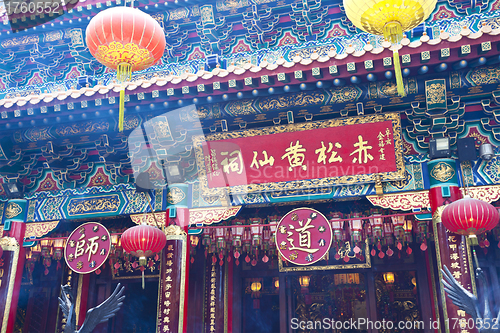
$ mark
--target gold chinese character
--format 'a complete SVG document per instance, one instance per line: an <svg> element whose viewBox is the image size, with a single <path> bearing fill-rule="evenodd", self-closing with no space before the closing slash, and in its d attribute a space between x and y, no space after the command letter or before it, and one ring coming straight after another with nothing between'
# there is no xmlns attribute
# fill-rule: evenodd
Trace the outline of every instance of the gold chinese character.
<svg viewBox="0 0 500 333"><path fill-rule="evenodd" d="M163 332L165 332L169 331L169 326L163 326Z"/></svg>
<svg viewBox="0 0 500 333"><path fill-rule="evenodd" d="M463 317L465 317L466 314L464 310L457 310L457 315Z"/></svg>
<svg viewBox="0 0 500 333"><path fill-rule="evenodd" d="M456 278L454 279L459 279L462 274L460 271L455 271L451 274Z"/></svg>
<svg viewBox="0 0 500 333"><path fill-rule="evenodd" d="M173 251L174 250L173 245L168 245L167 251L168 250L169 251Z"/></svg>
<svg viewBox="0 0 500 333"><path fill-rule="evenodd" d="M172 279L170 275L166 277L166 282L172 282Z"/></svg>
<svg viewBox="0 0 500 333"><path fill-rule="evenodd" d="M317 161L319 163L327 164L326 163L326 157L327 157L326 153L331 153L328 163L338 162L342 162L342 157L338 156L336 151L332 151L333 147L333 143L329 142L328 151L325 146L323 141L321 141L321 145L322 147L315 150L315 154L319 154ZM336 141L335 146L335 147L339 149L343 147L340 145L341 144L337 142Z"/></svg>
<svg viewBox="0 0 500 333"><path fill-rule="evenodd" d="M452 262L451 264L451 268L456 269L460 269L460 266L458 262Z"/></svg>
<svg viewBox="0 0 500 333"><path fill-rule="evenodd" d="M292 171L294 167L302 167L303 170L307 170L307 166L303 164L305 158L305 154L302 153L306 152L306 150L300 143L298 139L295 144L294 146L292 141L289 147L285 150L286 154L282 155L281 159L287 158L289 163L289 171Z"/></svg>
<svg viewBox="0 0 500 333"><path fill-rule="evenodd" d="M174 263L170 260L169 260L165 263L169 266L172 266L173 264Z"/></svg>
<svg viewBox="0 0 500 333"><path fill-rule="evenodd" d="M171 293L172 292L165 292L165 297L168 298L170 297Z"/></svg>
<svg viewBox="0 0 500 333"><path fill-rule="evenodd" d="M285 234L287 230L287 227L283 225L281 225L279 229L281 234Z"/></svg>
<svg viewBox="0 0 500 333"><path fill-rule="evenodd" d="M173 286L171 284L166 284L166 290L168 290Z"/></svg>
<svg viewBox="0 0 500 333"><path fill-rule="evenodd" d="M451 249L454 251L456 251L457 247L457 245L455 244L450 244L449 247Z"/></svg>
<svg viewBox="0 0 500 333"><path fill-rule="evenodd" d="M379 147L383 147L385 146L384 139L384 134L382 132L379 132L378 136L377 134L377 137L379 141Z"/></svg>
<svg viewBox="0 0 500 333"><path fill-rule="evenodd" d="M385 160L384 148L380 148L379 153L380 151L380 160Z"/></svg>
<svg viewBox="0 0 500 333"><path fill-rule="evenodd" d="M456 242L456 236L448 236L448 241L450 242L454 242L452 243Z"/></svg>
<svg viewBox="0 0 500 333"><path fill-rule="evenodd" d="M164 317L164 318L163 322L166 323L170 323L170 321L169 317Z"/></svg>
<svg viewBox="0 0 500 333"><path fill-rule="evenodd" d="M254 167L257 169L262 166L267 165L273 166L275 160L273 156L268 157L268 155L267 151L264 150L263 152L264 158L263 160L257 160L258 153L257 151L253 151L254 154L252 162L250 166L250 167Z"/></svg>
<svg viewBox="0 0 500 333"><path fill-rule="evenodd" d="M350 155L350 156L357 153L359 157L354 157L352 161L354 163L358 162L359 164L368 162L368 159L373 161L373 155L369 154L368 150L373 148L374 147L370 146L367 145L368 141L363 141L363 137L360 135L358 135L358 142L354 144L354 147L357 147L357 149L353 151Z"/></svg>
<svg viewBox="0 0 500 333"><path fill-rule="evenodd" d="M165 307L169 307L171 303L168 299L167 301L164 301L164 305Z"/></svg>
<svg viewBox="0 0 500 333"><path fill-rule="evenodd" d="M174 258L173 257L173 253L167 253L167 256L166 257L170 259Z"/></svg>
<svg viewBox="0 0 500 333"><path fill-rule="evenodd" d="M168 274L172 273L172 269L170 268L166 270L166 274Z"/></svg>
<svg viewBox="0 0 500 333"><path fill-rule="evenodd" d="M226 157L221 163L223 166L223 171L227 174L232 173L230 172L235 172L238 174L242 174L243 170L243 161L242 157L241 152L240 150L235 150L231 153L227 152L221 152L222 157L223 156L229 156L229 158Z"/></svg>
<svg viewBox="0 0 500 333"><path fill-rule="evenodd" d="M459 259L459 255L456 253L452 253L450 257L452 260L457 260Z"/></svg>

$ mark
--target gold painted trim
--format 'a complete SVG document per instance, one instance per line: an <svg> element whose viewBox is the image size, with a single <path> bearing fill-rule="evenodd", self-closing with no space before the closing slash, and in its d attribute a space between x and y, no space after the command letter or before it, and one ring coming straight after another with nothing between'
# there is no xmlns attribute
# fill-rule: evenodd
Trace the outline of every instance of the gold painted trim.
<svg viewBox="0 0 500 333"><path fill-rule="evenodd" d="M76 321L77 325L78 325L80 313L80 309L82 296L83 284L84 275L80 274L79 275L77 292L76 305Z"/></svg>
<svg viewBox="0 0 500 333"><path fill-rule="evenodd" d="M156 322L155 333L157 333L161 332L161 317L162 319L161 312L161 302L160 304L162 291L161 284L162 286L161 271L162 267L161 265L163 262L163 249L160 254L160 273L158 281L158 290L157 309L157 317Z"/></svg>
<svg viewBox="0 0 500 333"><path fill-rule="evenodd" d="M233 194L242 193L262 192L282 190L288 190L298 188L313 188L324 187L342 184L353 184L374 182L380 177L380 181L392 181L404 179L405 169L402 146L402 135L401 122L399 113L386 113L384 114L334 119L322 121L300 123L256 129L217 133L207 135L193 136L193 143L195 150L195 156L198 167L201 192L205 195L216 195L221 188L209 188L203 152L203 144L209 141L240 138L282 133L295 132L317 129L369 123L374 123L386 121L392 121L393 134L396 166L396 171L373 174L353 175L337 177L330 177L307 180L298 180L282 182L240 185L231 187L227 187L228 192Z"/></svg>
<svg viewBox="0 0 500 333"><path fill-rule="evenodd" d="M445 205L437 208L432 218L434 234L434 240L436 248L436 254L438 275L439 281L442 306L443 310L443 314L445 323L447 322L448 316L446 302L446 296L443 285L442 281L443 277L441 270L442 265L441 258L440 250L439 239L437 231L437 224L441 222L441 215L443 211L447 205ZM447 324L444 332L449 333L449 328Z"/></svg>
<svg viewBox="0 0 500 333"><path fill-rule="evenodd" d="M475 272L473 263L472 259L471 246L469 239L469 237L465 237L466 242L467 254L468 261L469 265L469 270L472 290L474 295L477 297L477 291L475 277Z"/></svg>
<svg viewBox="0 0 500 333"><path fill-rule="evenodd" d="M179 305L179 321L178 332L183 332L183 326L185 298L186 269L187 261L186 263L187 257L187 235L184 231L184 234L170 235L166 236L167 240L179 240L183 242L182 246L181 259L181 273L180 284Z"/></svg>
<svg viewBox="0 0 500 333"><path fill-rule="evenodd" d="M2 324L1 333L6 333L8 321L14 289L15 279L17 274L18 266L18 262L20 250L20 246L15 238L8 237L0 238L0 244L4 251L10 251L14 252L12 263L11 263L9 284L3 318Z"/></svg>
<svg viewBox="0 0 500 333"><path fill-rule="evenodd" d="M290 272L305 271L328 270L352 269L367 268L371 268L371 259L369 251L368 239L365 242L365 254L366 262L362 264L346 264L338 265L316 266L305 266L283 267L283 261L279 255L278 258L279 272Z"/></svg>
<svg viewBox="0 0 500 333"><path fill-rule="evenodd" d="M435 316L436 320L439 320L439 310L437 292L436 287L434 269L433 271L434 266L433 259L430 251L426 251L428 255L429 260L429 264L431 279L432 290L434 301L434 306ZM438 330L439 333L441 332L441 325L439 325Z"/></svg>
<svg viewBox="0 0 500 333"><path fill-rule="evenodd" d="M160 267L160 275L158 281L158 291L157 310L157 318L156 322L155 333L160 333L161 331L161 323L162 325L161 318L162 320L161 311L161 304L162 286L161 271L162 267L161 265L163 262L163 251L162 249L160 256L161 256Z"/></svg>

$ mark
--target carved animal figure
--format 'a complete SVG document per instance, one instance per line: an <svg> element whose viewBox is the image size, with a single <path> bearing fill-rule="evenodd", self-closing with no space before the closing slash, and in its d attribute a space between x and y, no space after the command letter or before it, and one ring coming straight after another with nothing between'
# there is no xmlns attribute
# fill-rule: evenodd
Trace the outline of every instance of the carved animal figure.
<svg viewBox="0 0 500 333"><path fill-rule="evenodd" d="M483 290L480 300L474 295L464 288L453 276L447 267L445 265L443 270L441 270L443 277L442 283L447 294L454 304L467 313L473 318L479 333L500 333L500 310L496 317L494 318L489 306L489 294L490 294L486 288L486 280L484 273L480 267L476 267L476 277L482 290ZM481 312L480 307L484 310L482 315Z"/></svg>
<svg viewBox="0 0 500 333"><path fill-rule="evenodd" d="M121 307L126 296L122 296L125 287L121 287L119 283L116 288L109 298L108 298L102 303L96 307L88 310L83 325L77 331L75 307L75 299L72 291L70 285L61 286L62 290L62 296L58 298L59 300L59 305L67 321L64 333L91 333L98 324L106 322L110 318L114 316Z"/></svg>

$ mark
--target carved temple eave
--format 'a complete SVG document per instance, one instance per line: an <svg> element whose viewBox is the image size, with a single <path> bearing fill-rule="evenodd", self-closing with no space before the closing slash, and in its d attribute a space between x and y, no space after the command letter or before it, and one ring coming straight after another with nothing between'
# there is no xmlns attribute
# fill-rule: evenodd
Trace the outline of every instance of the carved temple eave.
<svg viewBox="0 0 500 333"><path fill-rule="evenodd" d="M428 191L419 191L415 192L407 192L388 194L384 194L383 196L373 195L367 196L367 199L375 206L388 209L397 210L402 210L406 211L411 210L418 210L430 208L430 204ZM463 195L468 194L473 198L487 202L492 203L500 199L500 185L493 185L489 186L481 186L468 188L461 188L462 193Z"/></svg>

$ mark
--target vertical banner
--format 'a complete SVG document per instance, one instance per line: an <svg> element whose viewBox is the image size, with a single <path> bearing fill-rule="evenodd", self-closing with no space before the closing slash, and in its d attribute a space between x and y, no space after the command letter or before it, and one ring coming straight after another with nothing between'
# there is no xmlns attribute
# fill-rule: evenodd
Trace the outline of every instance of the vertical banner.
<svg viewBox="0 0 500 333"><path fill-rule="evenodd" d="M184 325L185 297L187 245L187 234L178 226L171 225L164 230L167 236L166 245L162 252L162 259L159 286L159 297L157 319L157 333L182 333Z"/></svg>
<svg viewBox="0 0 500 333"><path fill-rule="evenodd" d="M11 302L13 295L15 281L18 269L18 262L20 247L16 239L8 237L0 238L0 245L4 251L1 259L0 257L0 313L1 333L7 332L8 321L11 309ZM20 270L24 269L21 265Z"/></svg>
<svg viewBox="0 0 500 333"><path fill-rule="evenodd" d="M437 159L428 162L429 178L430 184L429 197L431 208L433 215L433 223L434 237L436 249L436 256L441 296L441 305L443 312L443 318L444 332L449 333L471 333L477 331L472 327L475 325L469 325L471 317L463 311L458 308L446 295L443 289L441 269L446 266L461 285L471 293L475 293L475 284L473 268L471 265L470 254L470 250L464 236L454 234L448 231L441 222L441 215L446 206L452 202L460 199L462 196L458 183L458 178L455 160L449 159Z"/></svg>
<svg viewBox="0 0 500 333"><path fill-rule="evenodd" d="M225 305L226 301L224 291L226 287L224 282L225 268L227 263L218 260L217 254L212 254L207 262L205 276L205 288L204 311L204 333L210 333L227 332L225 316L226 318Z"/></svg>

